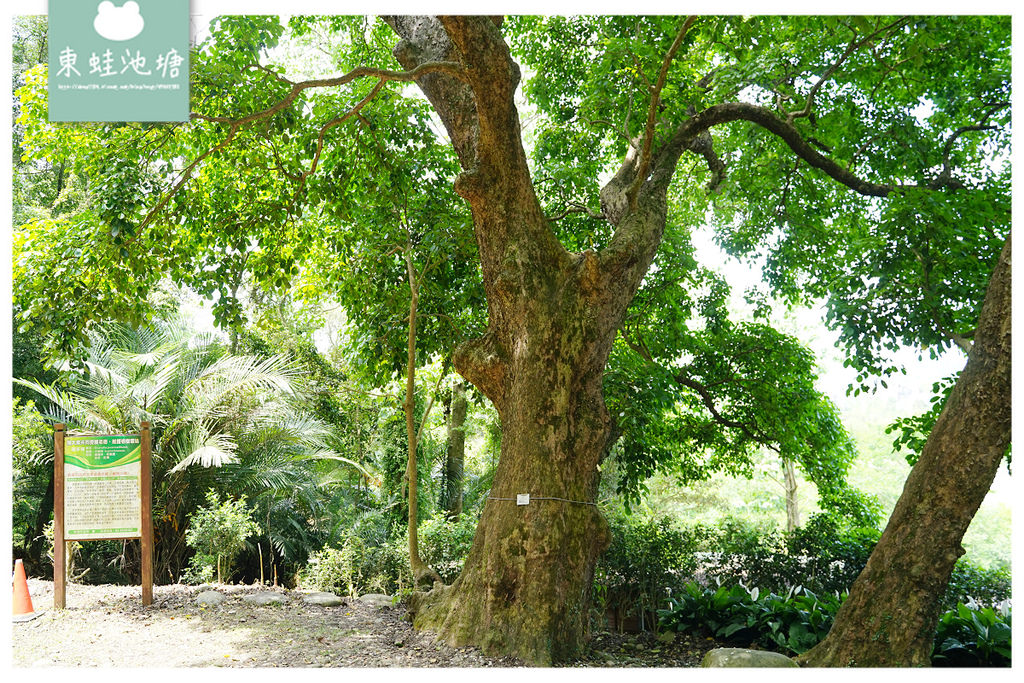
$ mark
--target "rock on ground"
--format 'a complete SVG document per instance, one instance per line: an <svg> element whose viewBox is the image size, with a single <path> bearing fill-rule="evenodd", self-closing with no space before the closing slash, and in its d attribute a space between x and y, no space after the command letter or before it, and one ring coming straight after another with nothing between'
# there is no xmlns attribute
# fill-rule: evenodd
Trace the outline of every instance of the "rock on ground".
<svg viewBox="0 0 1024 683"><path fill-rule="evenodd" d="M210 606L215 606L224 602L227 598L223 594L213 590L207 590L198 594L196 598L196 602L201 605Z"/></svg>
<svg viewBox="0 0 1024 683"><path fill-rule="evenodd" d="M326 592L316 592L305 595L303 598L304 603L330 607L340 606L348 604L334 593Z"/></svg>
<svg viewBox="0 0 1024 683"><path fill-rule="evenodd" d="M394 603L392 598L389 596L381 594L364 594L358 598L359 601L377 608L387 608L392 607Z"/></svg>
<svg viewBox="0 0 1024 683"><path fill-rule="evenodd" d="M738 648L718 648L708 652L701 663L701 667L707 667L770 668L799 668L794 660L779 653L757 650L753 650Z"/></svg>
<svg viewBox="0 0 1024 683"><path fill-rule="evenodd" d="M285 596L280 593L274 592L262 592L244 596L242 600L250 604L263 605L278 605L283 604L286 600Z"/></svg>

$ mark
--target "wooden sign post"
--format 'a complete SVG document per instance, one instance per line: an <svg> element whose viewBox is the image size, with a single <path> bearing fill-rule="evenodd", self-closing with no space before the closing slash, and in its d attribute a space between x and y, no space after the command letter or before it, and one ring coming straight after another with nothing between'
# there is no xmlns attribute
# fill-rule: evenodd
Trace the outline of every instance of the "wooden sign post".
<svg viewBox="0 0 1024 683"><path fill-rule="evenodd" d="M64 609L66 604L67 542L79 540L112 540L141 539L141 584L143 605L151 605L153 596L153 549L151 463L151 439L149 422L142 422L139 434L83 434L67 435L63 424L55 424L54 457L54 607Z"/></svg>

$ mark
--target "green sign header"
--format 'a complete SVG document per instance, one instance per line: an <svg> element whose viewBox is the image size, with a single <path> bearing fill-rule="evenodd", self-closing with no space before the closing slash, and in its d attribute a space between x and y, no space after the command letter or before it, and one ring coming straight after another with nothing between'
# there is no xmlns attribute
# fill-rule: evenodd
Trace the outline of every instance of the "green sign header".
<svg viewBox="0 0 1024 683"><path fill-rule="evenodd" d="M68 436L65 440L65 463L87 470L99 470L117 468L133 463L141 461L141 444L139 435L90 435L88 436Z"/></svg>

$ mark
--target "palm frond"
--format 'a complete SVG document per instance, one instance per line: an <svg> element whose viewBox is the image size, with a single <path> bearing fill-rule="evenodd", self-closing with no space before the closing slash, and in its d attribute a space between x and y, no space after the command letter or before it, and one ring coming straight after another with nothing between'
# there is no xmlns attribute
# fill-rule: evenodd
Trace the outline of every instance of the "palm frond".
<svg viewBox="0 0 1024 683"><path fill-rule="evenodd" d="M376 486L382 486L382 481L381 477L367 466L354 460L345 457L333 451L323 450L308 454L306 458L310 460L315 460L340 462L355 469Z"/></svg>
<svg viewBox="0 0 1024 683"><path fill-rule="evenodd" d="M74 427L99 431L109 431L111 426L94 407L91 401L84 400L69 391L57 387L56 383L48 385L31 380L15 378L14 382L31 389L49 401L51 409L44 413L44 417L55 422L62 422Z"/></svg>
<svg viewBox="0 0 1024 683"><path fill-rule="evenodd" d="M200 424L193 426L185 440L190 450L169 472L176 472L181 471L190 466L197 465L208 468L221 466L238 462L235 452L236 446L230 435L222 432L213 432L209 424Z"/></svg>

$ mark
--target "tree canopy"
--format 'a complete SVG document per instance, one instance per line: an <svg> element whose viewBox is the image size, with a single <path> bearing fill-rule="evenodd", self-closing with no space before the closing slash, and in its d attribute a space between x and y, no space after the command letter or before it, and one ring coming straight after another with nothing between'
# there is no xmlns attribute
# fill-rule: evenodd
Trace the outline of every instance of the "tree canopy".
<svg viewBox="0 0 1024 683"><path fill-rule="evenodd" d="M308 278L352 307L373 372L389 373L398 363L376 342L416 273L438 286L425 352L451 352L455 368L493 402L503 422L502 458L468 566L451 590L438 589L416 607L418 624L438 628L455 642L476 642L542 662L569 655L583 639L582 609L596 557L607 543L607 524L593 506L601 462L619 442L627 464L624 492L635 496L646 474L672 467L691 478L718 467L741 469L754 446L764 445L801 464L834 507L862 515L867 510L840 485L853 453L834 409L814 387L812 360L800 344L765 325L768 293L792 302L822 299L862 391L900 369L886 355L901 345L971 350L984 292L1009 234L1009 20L1005 17L601 17L339 17L291 19L290 35L327 38L333 75L293 75L267 57L287 30L275 17L219 17L192 59L192 118L188 124L53 125L46 122L45 66L28 71L21 94L23 141L29 162L57 164L88 181L87 201L28 221L15 235L15 308L24 329L43 332L50 355L82 360L91 326L111 317L139 323L152 313L144 297L164 275L216 298L215 315L224 325L240 323L237 289L244 273L269 290ZM760 319L730 322L723 309L727 285L695 261L689 236L707 221L730 253L765 261L766 291L749 293ZM511 494L554 486L556 505L509 512ZM515 94L525 72L523 96L536 113L527 146ZM447 189L449 183L470 209L468 216Z"/></svg>

